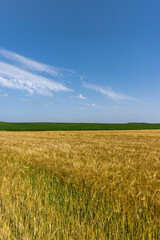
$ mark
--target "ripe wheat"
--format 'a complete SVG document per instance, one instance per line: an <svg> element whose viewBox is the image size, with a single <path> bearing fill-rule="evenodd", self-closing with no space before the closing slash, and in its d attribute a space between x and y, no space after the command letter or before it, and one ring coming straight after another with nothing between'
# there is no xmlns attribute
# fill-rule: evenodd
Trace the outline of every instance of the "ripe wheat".
<svg viewBox="0 0 160 240"><path fill-rule="evenodd" d="M137 131L65 132L0 132L0 239L50 239L63 240L118 239L145 239L160 239L160 150L160 130L142 130Z"/></svg>

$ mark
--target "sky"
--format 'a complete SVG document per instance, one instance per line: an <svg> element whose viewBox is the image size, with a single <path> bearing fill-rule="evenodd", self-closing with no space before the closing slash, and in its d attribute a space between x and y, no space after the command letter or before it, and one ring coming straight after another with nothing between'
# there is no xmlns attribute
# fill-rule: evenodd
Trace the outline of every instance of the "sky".
<svg viewBox="0 0 160 240"><path fill-rule="evenodd" d="M15 122L86 122L109 123L144 122L160 122L160 13L160 0L83 0L79 1L71 0L0 0L0 121Z"/></svg>

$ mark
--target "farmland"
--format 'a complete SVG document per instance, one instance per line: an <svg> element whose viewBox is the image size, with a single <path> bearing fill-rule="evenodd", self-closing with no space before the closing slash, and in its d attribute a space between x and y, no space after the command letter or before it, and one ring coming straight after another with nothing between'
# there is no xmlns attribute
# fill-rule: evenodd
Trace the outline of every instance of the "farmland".
<svg viewBox="0 0 160 240"><path fill-rule="evenodd" d="M1 239L33 239L80 240L121 239L125 240L132 239L160 239L160 150L160 130L124 130L119 131L48 131L38 132L34 131L20 132L0 131L0 233Z"/></svg>
<svg viewBox="0 0 160 240"><path fill-rule="evenodd" d="M0 122L0 130L11 131L79 131L108 130L134 130L153 129L160 129L160 124L158 123L121 123L123 124L116 123L112 124L98 123L66 123L38 122L28 122L16 123Z"/></svg>

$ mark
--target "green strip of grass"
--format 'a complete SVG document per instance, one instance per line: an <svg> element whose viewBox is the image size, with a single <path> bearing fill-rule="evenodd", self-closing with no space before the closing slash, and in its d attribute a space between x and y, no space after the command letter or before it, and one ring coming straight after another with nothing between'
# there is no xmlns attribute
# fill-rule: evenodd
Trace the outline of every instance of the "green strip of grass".
<svg viewBox="0 0 160 240"><path fill-rule="evenodd" d="M136 123L116 124L110 124L90 123L52 123L48 122L40 123L42 122L28 123L14 123L0 122L0 130L11 131L71 131L78 130L76 131L91 130L133 130L152 129L160 129L160 124L158 123L155 124L151 123Z"/></svg>

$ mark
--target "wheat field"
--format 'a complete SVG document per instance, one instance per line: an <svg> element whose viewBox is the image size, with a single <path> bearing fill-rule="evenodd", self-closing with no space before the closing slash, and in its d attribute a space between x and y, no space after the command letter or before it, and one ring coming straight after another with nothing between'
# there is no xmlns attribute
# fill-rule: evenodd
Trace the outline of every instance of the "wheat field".
<svg viewBox="0 0 160 240"><path fill-rule="evenodd" d="M28 240L32 239L79 240L105 240L110 239L114 240L139 239L145 240L149 239L160 239L160 130L141 130L133 131L95 131L73 132L66 131L56 132L0 132L0 239L20 239Z"/></svg>

